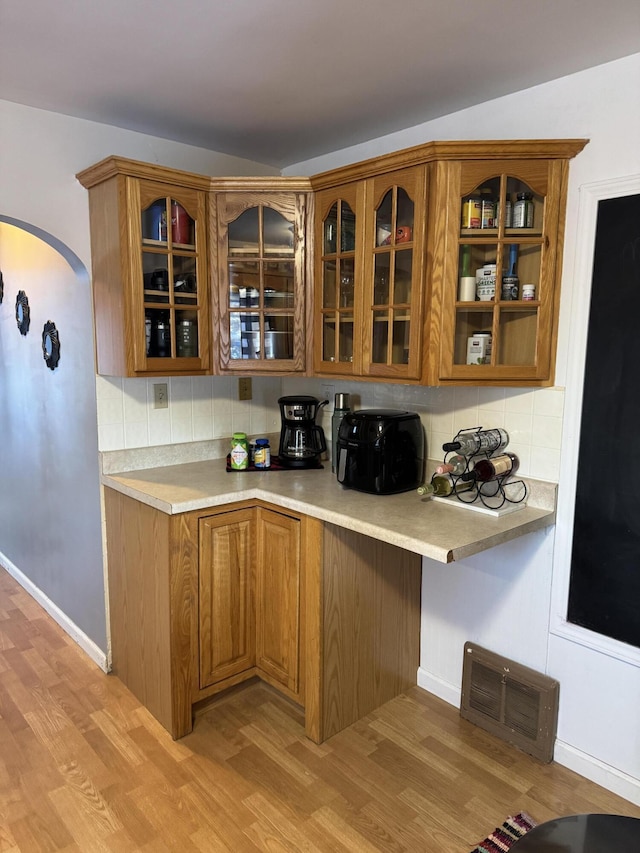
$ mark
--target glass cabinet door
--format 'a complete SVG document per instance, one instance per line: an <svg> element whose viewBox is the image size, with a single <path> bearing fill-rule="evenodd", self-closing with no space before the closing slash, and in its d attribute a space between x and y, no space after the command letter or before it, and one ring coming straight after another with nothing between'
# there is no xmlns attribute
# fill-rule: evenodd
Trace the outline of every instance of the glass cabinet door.
<svg viewBox="0 0 640 853"><path fill-rule="evenodd" d="M315 327L316 365L320 371L336 374L351 375L358 373L361 358L361 336L357 333L361 294L361 270L357 256L358 198L358 189L354 184L337 190L322 191L317 194L316 205L319 213L316 231L316 251L319 256L316 279L316 298Z"/></svg>
<svg viewBox="0 0 640 853"><path fill-rule="evenodd" d="M367 233L371 241L367 248L367 280L365 290L365 348L364 371L371 375L418 378L420 374L420 332L422 297L422 271L423 231L425 219L426 172L422 166L372 181L373 215L368 224Z"/></svg>
<svg viewBox="0 0 640 853"><path fill-rule="evenodd" d="M355 263L355 235L356 215L348 203L341 199L333 204L323 224L323 242L322 251L323 263L322 286L322 361L352 363L354 352L354 323Z"/></svg>
<svg viewBox="0 0 640 853"><path fill-rule="evenodd" d="M535 378L545 367L540 360L539 344L542 310L549 310L552 300L551 243L548 237L548 166L514 162L493 174L467 188L466 184L478 177L470 166L467 177L463 168L462 191L458 202L460 214L455 303L454 334L451 353L453 374L479 378Z"/></svg>
<svg viewBox="0 0 640 853"><path fill-rule="evenodd" d="M301 329L304 302L302 290L302 254L304 203L294 194L272 194L261 197L227 193L218 198L219 231L222 248L219 263L223 331L223 345L221 349L221 364L223 368L259 370L301 370L304 365L303 339L297 330Z"/></svg>
<svg viewBox="0 0 640 853"><path fill-rule="evenodd" d="M159 187L142 185L140 223L144 320L145 327L144 356L147 368L170 371L176 369L176 359L181 363L178 369L191 370L202 366L202 357L209 347L203 344L203 330L208 328L204 310L206 303L206 275L201 276L204 260L200 255L199 218L204 219L204 204L199 194L176 193L157 195Z"/></svg>

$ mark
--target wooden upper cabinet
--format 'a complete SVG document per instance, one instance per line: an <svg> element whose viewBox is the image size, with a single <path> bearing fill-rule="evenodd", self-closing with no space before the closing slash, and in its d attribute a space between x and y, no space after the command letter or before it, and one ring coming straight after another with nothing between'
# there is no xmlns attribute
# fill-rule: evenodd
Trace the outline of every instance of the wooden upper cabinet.
<svg viewBox="0 0 640 853"><path fill-rule="evenodd" d="M439 212L429 223L429 244L431 249L430 306L426 335L428 339L424 369L424 384L509 385L526 386L552 384L554 379L566 197L569 162L584 146L585 140L496 143L495 153L475 151L473 159L442 159L435 163L431 207Z"/></svg>
<svg viewBox="0 0 640 853"><path fill-rule="evenodd" d="M207 211L209 178L112 157L77 175L89 192L95 332L97 369L99 374L125 376L203 374L211 371L211 336L208 267Z"/></svg>
<svg viewBox="0 0 640 853"><path fill-rule="evenodd" d="M419 379L421 370L421 332L423 320L424 240L426 192L426 166L422 165L320 190L316 193L315 256L315 371L324 374L375 377L383 379Z"/></svg>
<svg viewBox="0 0 640 853"><path fill-rule="evenodd" d="M213 290L217 335L217 364L220 372L284 374L305 372L307 368L307 266L310 248L306 232L309 183L305 179L231 179L215 181L212 227L214 235L214 285Z"/></svg>
<svg viewBox="0 0 640 853"><path fill-rule="evenodd" d="M587 140L514 140L428 143L314 176L311 183L316 191L315 261L315 372L430 385L544 385L553 382L568 168L570 159L582 150ZM352 243L344 243L345 233L356 235Z"/></svg>
<svg viewBox="0 0 640 853"><path fill-rule="evenodd" d="M97 367L101 374L129 376L217 373L265 375L310 374L432 385L544 385L553 383L569 160L581 151L587 140L515 140L503 141L432 142L306 178L210 178L112 157L77 175L89 190Z"/></svg>

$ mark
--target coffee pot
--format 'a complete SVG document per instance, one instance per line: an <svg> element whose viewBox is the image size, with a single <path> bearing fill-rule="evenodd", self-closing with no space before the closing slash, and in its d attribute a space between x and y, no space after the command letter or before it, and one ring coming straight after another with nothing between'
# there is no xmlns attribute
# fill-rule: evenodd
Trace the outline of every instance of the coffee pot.
<svg viewBox="0 0 640 853"><path fill-rule="evenodd" d="M328 404L328 400L321 401L314 397L305 395L282 396L278 399L281 415L281 429L278 455L281 466L292 468L318 468L321 454L327 450L325 435L322 427L315 423L317 414L323 406Z"/></svg>

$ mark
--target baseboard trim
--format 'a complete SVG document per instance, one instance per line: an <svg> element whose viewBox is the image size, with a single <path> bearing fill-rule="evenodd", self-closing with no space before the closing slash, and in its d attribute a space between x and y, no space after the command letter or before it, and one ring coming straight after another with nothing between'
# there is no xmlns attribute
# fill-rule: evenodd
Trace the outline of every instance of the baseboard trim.
<svg viewBox="0 0 640 853"><path fill-rule="evenodd" d="M640 781L556 738L553 760L558 763L636 805L640 806ZM459 709L461 701L461 689L450 683L436 677L420 666L418 670L417 685Z"/></svg>
<svg viewBox="0 0 640 853"><path fill-rule="evenodd" d="M461 701L461 688L436 677L423 668L419 666L417 682L418 686L435 695L439 698L459 708Z"/></svg>
<svg viewBox="0 0 640 853"><path fill-rule="evenodd" d="M574 771L580 775L627 800L636 805L640 806L640 780L630 776L615 768L610 766L562 741L556 740L554 752L554 761Z"/></svg>
<svg viewBox="0 0 640 853"><path fill-rule="evenodd" d="M0 564L32 597L78 645L98 667L105 672L109 671L106 653L90 638L53 602L21 571L0 551Z"/></svg>

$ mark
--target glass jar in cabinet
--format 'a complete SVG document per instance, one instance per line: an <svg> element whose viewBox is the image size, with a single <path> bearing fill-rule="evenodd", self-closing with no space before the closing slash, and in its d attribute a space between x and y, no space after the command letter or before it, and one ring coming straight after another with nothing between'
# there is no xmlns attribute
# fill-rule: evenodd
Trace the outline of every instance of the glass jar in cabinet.
<svg viewBox="0 0 640 853"><path fill-rule="evenodd" d="M454 161L439 164L436 197L439 209L448 212L434 223L431 238L436 249L433 260L432 303L440 308L431 312L428 378L429 384L489 384L538 385L551 383L555 364L559 286L568 162L585 144L581 140L547 142L548 154L543 156L543 143L528 143L532 157ZM469 222L468 199L492 199L495 216ZM469 358L469 341L481 333L490 333L492 344L489 358ZM529 298L533 287L535 299Z"/></svg>
<svg viewBox="0 0 640 853"><path fill-rule="evenodd" d="M221 192L216 194L216 217L217 249L215 286L218 309L218 366L221 372L266 373L304 372L306 368L305 302L306 258L305 234L307 193L302 192L262 192L246 189L241 192Z"/></svg>
<svg viewBox="0 0 640 853"><path fill-rule="evenodd" d="M89 191L97 373L117 376L196 375L211 372L207 223L207 200L208 178L112 156L76 176Z"/></svg>

